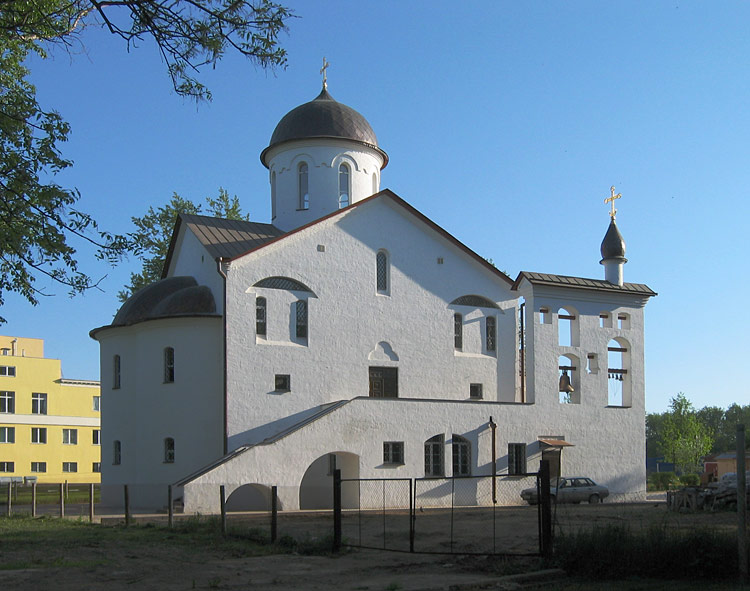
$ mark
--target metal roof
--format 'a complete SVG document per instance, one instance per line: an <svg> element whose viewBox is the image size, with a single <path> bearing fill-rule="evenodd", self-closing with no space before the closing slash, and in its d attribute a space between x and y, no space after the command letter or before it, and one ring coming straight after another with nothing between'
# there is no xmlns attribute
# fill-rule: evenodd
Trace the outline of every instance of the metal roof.
<svg viewBox="0 0 750 591"><path fill-rule="evenodd" d="M658 295L645 284L629 283L625 283L621 286L616 285L604 280L559 275L522 271L518 276L512 288L517 289L522 279L526 279L533 285L537 285L555 287L564 287L568 288L631 294L645 296L654 296Z"/></svg>
<svg viewBox="0 0 750 591"><path fill-rule="evenodd" d="M258 247L284 234L283 231L270 224L239 220L234 220L191 214L180 214L179 221L187 226L191 230L213 258L234 258Z"/></svg>

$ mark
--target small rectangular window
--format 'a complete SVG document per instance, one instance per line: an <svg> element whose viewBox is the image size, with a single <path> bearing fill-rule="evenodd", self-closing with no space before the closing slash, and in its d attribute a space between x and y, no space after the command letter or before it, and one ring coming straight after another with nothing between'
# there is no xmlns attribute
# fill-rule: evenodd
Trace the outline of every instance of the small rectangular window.
<svg viewBox="0 0 750 591"><path fill-rule="evenodd" d="M0 443L15 443L15 427L0 427Z"/></svg>
<svg viewBox="0 0 750 591"><path fill-rule="evenodd" d="M16 368L13 366L0 366L0 376L13 377L17 376L16 375Z"/></svg>
<svg viewBox="0 0 750 591"><path fill-rule="evenodd" d="M101 462L93 462L92 465L92 472L95 473L101 473Z"/></svg>
<svg viewBox="0 0 750 591"><path fill-rule="evenodd" d="M508 443L508 475L525 475L527 470L526 455L526 443Z"/></svg>
<svg viewBox="0 0 750 591"><path fill-rule="evenodd" d="M47 428L35 427L31 427L31 443L36 444L47 444Z"/></svg>
<svg viewBox="0 0 750 591"><path fill-rule="evenodd" d="M31 472L38 473L46 473L47 469L46 462L31 462Z"/></svg>
<svg viewBox="0 0 750 591"><path fill-rule="evenodd" d="M8 473L10 472L14 472L14 462L2 461L0 461L0 472L4 472Z"/></svg>
<svg viewBox="0 0 750 591"><path fill-rule="evenodd" d="M15 392L5 391L0 391L0 413L9 414L15 414Z"/></svg>
<svg viewBox="0 0 750 591"><path fill-rule="evenodd" d="M175 379L175 357L174 348L170 347L166 347L164 350L164 383L174 383Z"/></svg>
<svg viewBox="0 0 750 591"><path fill-rule="evenodd" d="M483 399L483 385L480 383L471 383L470 386L470 398L475 399Z"/></svg>
<svg viewBox="0 0 750 591"><path fill-rule="evenodd" d="M290 386L290 375L286 374L275 374L275 391L290 391L291 387Z"/></svg>
<svg viewBox="0 0 750 591"><path fill-rule="evenodd" d="M77 462L63 462L62 469L63 473L75 473L78 471L77 466Z"/></svg>
<svg viewBox="0 0 750 591"><path fill-rule="evenodd" d="M62 440L63 444L72 445L77 445L77 429L63 428L63 436Z"/></svg>
<svg viewBox="0 0 750 591"><path fill-rule="evenodd" d="M265 297L256 297L256 335L265 337L267 333L267 301Z"/></svg>
<svg viewBox="0 0 750 591"><path fill-rule="evenodd" d="M47 415L47 393L32 393L32 407L31 411L33 414Z"/></svg>
<svg viewBox="0 0 750 591"><path fill-rule="evenodd" d="M101 398L100 396L93 396L92 407L93 411L98 412L100 412Z"/></svg>
<svg viewBox="0 0 750 591"><path fill-rule="evenodd" d="M113 442L113 460L112 465L121 465L121 452L122 448L121 443L118 439Z"/></svg>
<svg viewBox="0 0 750 591"><path fill-rule="evenodd" d="M94 429L92 432L92 444L95 445L101 445L101 431L98 429Z"/></svg>
<svg viewBox="0 0 750 591"><path fill-rule="evenodd" d="M404 442L383 442L383 460L384 464L404 464Z"/></svg>

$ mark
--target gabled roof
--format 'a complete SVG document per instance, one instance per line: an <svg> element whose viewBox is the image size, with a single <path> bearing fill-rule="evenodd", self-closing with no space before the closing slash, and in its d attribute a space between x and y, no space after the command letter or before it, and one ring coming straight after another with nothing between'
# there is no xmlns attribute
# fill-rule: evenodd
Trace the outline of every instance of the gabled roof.
<svg viewBox="0 0 750 591"><path fill-rule="evenodd" d="M594 291L598 291L630 294L650 297L658 294L644 284L630 283L625 283L621 286L616 285L604 280L592 279L568 276L522 271L515 280L512 289L517 290L522 280L525 279L533 285L570 288Z"/></svg>
<svg viewBox="0 0 750 591"><path fill-rule="evenodd" d="M179 214L172 237L162 273L162 278L166 277L174 251L176 241L180 228L184 224L191 230L213 258L232 259L256 248L284 234L283 231L270 224L239 220L233 220L214 217L190 214Z"/></svg>
<svg viewBox="0 0 750 591"><path fill-rule="evenodd" d="M337 216L343 215L370 202L382 199L390 199L405 210L508 284L513 285L512 279L387 188L378 193L329 214L300 227L285 233L272 225L252 222L232 220L196 215L180 214L170 245L162 276L166 277L181 224L186 223L214 258L236 259Z"/></svg>

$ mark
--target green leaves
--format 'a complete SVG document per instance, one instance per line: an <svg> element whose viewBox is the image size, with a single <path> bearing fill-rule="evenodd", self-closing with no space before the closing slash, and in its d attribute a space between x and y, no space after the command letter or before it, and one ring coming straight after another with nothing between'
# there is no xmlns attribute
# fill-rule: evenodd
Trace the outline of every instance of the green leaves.
<svg viewBox="0 0 750 591"><path fill-rule="evenodd" d="M5 292L16 291L35 306L44 292L34 284L43 275L69 288L71 294L81 293L97 284L79 269L75 242L94 244L97 258L115 264L128 252L139 253L141 246L153 254L144 259L144 269L133 286L159 277L162 245L159 240L170 233L174 218L155 222L159 228L155 235L143 227L134 236L117 235L99 229L90 215L74 208L79 198L77 190L64 188L54 182L55 175L73 164L62 156L60 145L67 140L71 127L53 110L46 110L36 101L36 90L29 80L25 60L32 51L44 57L55 46L69 47L73 42L83 42L86 26L102 26L126 41L128 49L147 37L156 42L176 92L199 101L211 99L210 91L196 78L203 65L215 66L227 50L237 52L263 68L285 67L286 53L277 40L292 12L269 0L2 0L0 12L0 306ZM231 217L240 215L239 204L221 192L217 200L208 202L211 209ZM137 242L150 237L151 242Z"/></svg>

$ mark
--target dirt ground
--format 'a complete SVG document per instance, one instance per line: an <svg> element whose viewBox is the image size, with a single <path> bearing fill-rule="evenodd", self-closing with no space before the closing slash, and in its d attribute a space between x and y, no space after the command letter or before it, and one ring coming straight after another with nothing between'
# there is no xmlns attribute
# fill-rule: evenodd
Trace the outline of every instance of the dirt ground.
<svg viewBox="0 0 750 591"><path fill-rule="evenodd" d="M3 588L66 591L109 590L256 589L396 590L461 589L497 588L498 576L509 569L534 570L540 565L537 558L516 559L512 566L503 558L461 554L426 554L354 548L336 556L308 556L284 554L255 557L236 557L210 548L186 549L168 544L134 546L112 542L60 549L59 560L40 568L3 570L0 579ZM497 552L520 553L534 552L537 547L536 507L504 507L492 512L482 509L455 511L451 526L450 511L417 513L415 547L419 551L445 552L450 550L451 539L456 552L485 552L488 539L494 540ZM559 506L556 515L557 530L565 532L581 527L626 522L636 529L662 523L670 527L699 527L732 528L737 514L725 513L678 514L667 512L663 503L605 504L593 506ZM367 544L408 549L408 517L404 513L368 514L363 521L355 514L344 517L344 539L354 543L359 543L360 531ZM279 515L279 535L289 535L299 539L322 540L331 533L331 513L291 513ZM267 515L231 514L230 523L244 523L262 529L270 526ZM17 551L4 547L2 562L39 561L26 549ZM147 520L164 520L153 516Z"/></svg>

